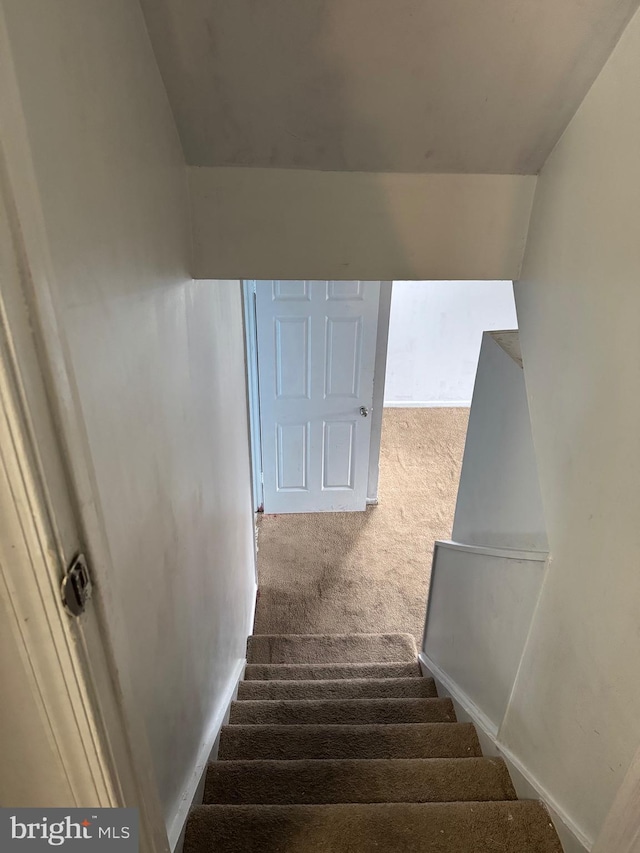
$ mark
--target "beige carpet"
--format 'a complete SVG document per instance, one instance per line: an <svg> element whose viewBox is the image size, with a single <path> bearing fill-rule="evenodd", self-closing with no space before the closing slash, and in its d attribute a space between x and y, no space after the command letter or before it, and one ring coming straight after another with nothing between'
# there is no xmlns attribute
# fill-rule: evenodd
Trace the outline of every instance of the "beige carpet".
<svg viewBox="0 0 640 853"><path fill-rule="evenodd" d="M408 632L421 639L434 540L450 538L468 418L468 409L384 409L378 506L361 513L328 513L263 516L259 522L259 596L254 633L327 633Z"/></svg>
<svg viewBox="0 0 640 853"><path fill-rule="evenodd" d="M203 804L190 810L183 853L455 853L562 853L560 844L543 803L518 800L503 758L483 758L474 725L457 722L451 699L437 698L434 680L422 677L416 665L416 646L410 634L357 634L345 635L253 635L247 646L247 675L232 706L228 723L221 728L217 760L208 765ZM353 669L394 654L396 665L415 667L407 678L353 679ZM335 681L281 678L282 667L306 668L334 666ZM255 667L261 667L260 679L255 679Z"/></svg>

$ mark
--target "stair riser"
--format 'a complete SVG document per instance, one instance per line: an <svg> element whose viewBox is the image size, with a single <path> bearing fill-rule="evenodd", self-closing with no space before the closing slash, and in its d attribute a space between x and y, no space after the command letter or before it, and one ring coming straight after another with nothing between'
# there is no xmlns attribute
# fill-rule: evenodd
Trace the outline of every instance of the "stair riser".
<svg viewBox="0 0 640 853"><path fill-rule="evenodd" d="M379 635L353 634L351 635L255 635L249 638L247 650L247 663L300 663L304 664L333 663L343 664L350 663L414 662L418 656L413 636L401 634Z"/></svg>
<svg viewBox="0 0 640 853"><path fill-rule="evenodd" d="M432 678L409 678L407 679L372 679L313 681L244 681L239 684L238 700L300 700L323 699L388 698L433 698L438 695Z"/></svg>
<svg viewBox="0 0 640 853"><path fill-rule="evenodd" d="M406 759L478 757L482 754L475 728L470 723L452 724L422 724L363 726L226 726L222 728L218 760L284 760L307 759Z"/></svg>
<svg viewBox="0 0 640 853"><path fill-rule="evenodd" d="M209 766L203 802L223 804L310 804L399 802L503 801L517 798L504 763L495 759L473 759L385 761L278 761L214 762Z"/></svg>
<svg viewBox="0 0 640 853"><path fill-rule="evenodd" d="M232 703L229 724L257 724L308 725L336 724L345 725L438 722L446 723L455 722L455 713L450 699L384 699L380 700L344 700L276 701L241 701Z"/></svg>
<svg viewBox="0 0 640 853"><path fill-rule="evenodd" d="M547 813L539 802L516 802L507 803L377 804L266 806L230 806L208 805L196 807L192 812L185 840L184 853L212 851L216 853L274 853L279 850L288 853L364 853L400 851L413 851L417 853L551 853L563 853Z"/></svg>
<svg viewBox="0 0 640 853"><path fill-rule="evenodd" d="M412 663L350 664L248 664L245 670L245 680L327 680L361 678L422 678L421 671L416 661Z"/></svg>

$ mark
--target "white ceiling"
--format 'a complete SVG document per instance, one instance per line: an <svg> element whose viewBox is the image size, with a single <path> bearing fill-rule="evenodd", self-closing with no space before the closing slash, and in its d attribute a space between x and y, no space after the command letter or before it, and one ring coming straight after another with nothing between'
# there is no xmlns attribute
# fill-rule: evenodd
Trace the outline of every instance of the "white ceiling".
<svg viewBox="0 0 640 853"><path fill-rule="evenodd" d="M141 0L189 165L207 166L237 165L358 171L537 174L606 59L640 0Z"/></svg>

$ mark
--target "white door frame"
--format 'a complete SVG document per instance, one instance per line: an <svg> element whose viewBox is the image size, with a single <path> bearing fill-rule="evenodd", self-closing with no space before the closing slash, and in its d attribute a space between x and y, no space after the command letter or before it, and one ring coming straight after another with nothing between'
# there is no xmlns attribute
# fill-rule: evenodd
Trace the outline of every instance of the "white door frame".
<svg viewBox="0 0 640 853"><path fill-rule="evenodd" d="M259 393L256 307L255 299L256 285L255 280L242 280L245 317L245 344L247 367L249 418L251 442L254 512L262 511L264 502L262 473L263 469ZM374 505L378 503L379 458L380 454L383 407L392 289L392 281L380 281L380 296L378 318L372 410L371 417L371 432L367 492L367 505Z"/></svg>
<svg viewBox="0 0 640 853"><path fill-rule="evenodd" d="M378 499L379 468L384 398L389 331L393 281L381 281L378 320L374 376L373 403L371 418L371 440L369 462L367 494L367 505L377 505Z"/></svg>
<svg viewBox="0 0 640 853"><path fill-rule="evenodd" d="M119 804L118 777L112 772L110 750L101 734L95 713L81 627L62 610L59 586L66 567L57 520L68 513L72 517L63 471L51 452L55 446L49 413L36 374L23 378L17 361L33 355L27 351L26 311L20 318L14 285L19 284L17 264L5 209L0 212L0 601L21 656L14 664L25 669L34 699L34 707L23 709L29 724L44 726L57 760L59 778L65 778L73 798L70 806L94 805L108 807ZM49 466L49 482L45 483L44 466Z"/></svg>
<svg viewBox="0 0 640 853"><path fill-rule="evenodd" d="M253 506L254 512L262 512L264 503L262 449L260 414L257 336L256 293L256 280L242 280L245 327L245 346L247 370L247 385L251 462L253 490Z"/></svg>
<svg viewBox="0 0 640 853"><path fill-rule="evenodd" d="M1 531L19 555L1 561L0 593L11 617L14 634L32 674L32 684L78 804L100 806L132 805L140 810L140 849L146 853L167 853L169 846L144 728L127 671L126 641L113 588L113 570L85 431L62 328L58 321L56 283L3 10L0 3L0 247L3 261L0 270L0 463L2 476ZM71 548L87 553L94 580L94 599L83 616L74 620L63 611L59 589Z"/></svg>

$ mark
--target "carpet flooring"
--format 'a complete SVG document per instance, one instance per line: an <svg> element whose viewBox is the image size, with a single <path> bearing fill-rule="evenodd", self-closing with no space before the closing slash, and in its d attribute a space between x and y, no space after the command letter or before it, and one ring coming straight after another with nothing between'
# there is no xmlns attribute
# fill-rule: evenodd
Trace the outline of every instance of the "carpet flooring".
<svg viewBox="0 0 640 853"><path fill-rule="evenodd" d="M468 419L468 409L456 408L384 409L380 467L379 505L364 512L275 515L263 515L259 521L258 555L259 595L255 627L256 634L407 632L419 640L422 633L434 540L450 538Z"/></svg>
<svg viewBox="0 0 640 853"><path fill-rule="evenodd" d="M519 801L503 759L482 757L474 726L458 723L451 700L434 697L435 685L416 668L416 645L408 634L290 635L252 636L246 649L250 673L220 734L218 760L209 764L202 805L191 809L184 842L184 853L563 853L546 809L539 801ZM310 667L330 668L331 680L307 678ZM366 690L363 677L352 678L354 667L373 667ZM409 667L414 670L394 678L385 667ZM281 679L282 667L289 667L289 679ZM382 663L372 663L379 654L385 656Z"/></svg>

